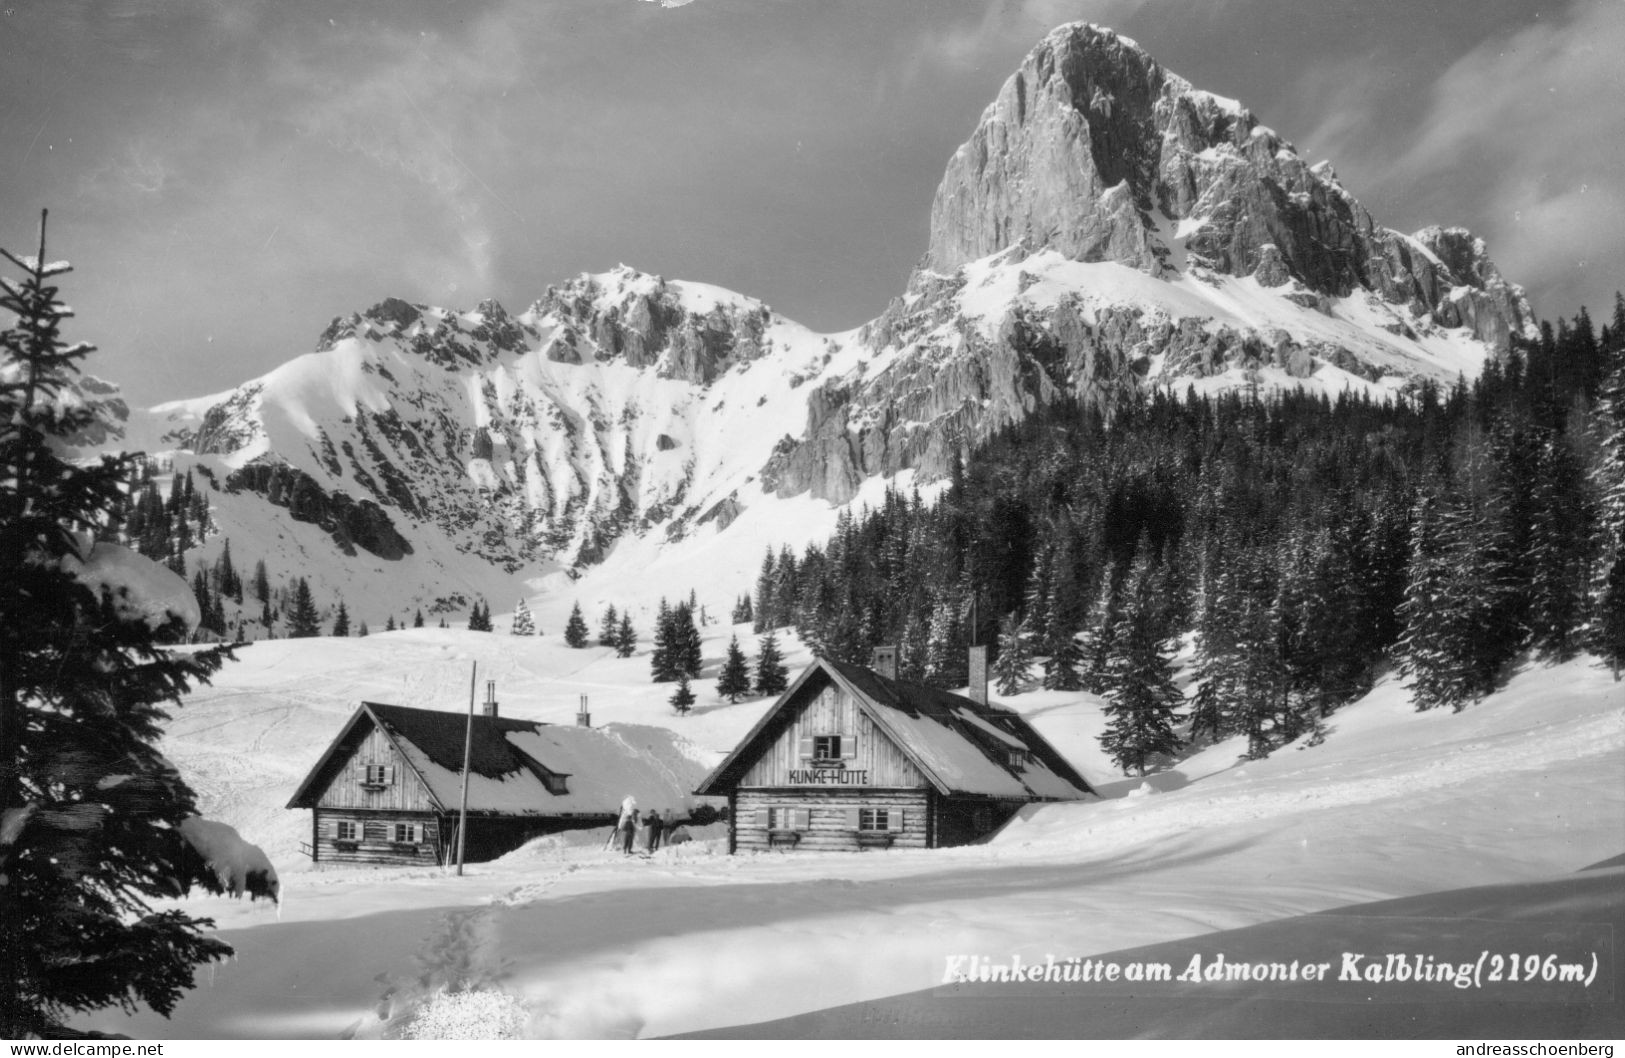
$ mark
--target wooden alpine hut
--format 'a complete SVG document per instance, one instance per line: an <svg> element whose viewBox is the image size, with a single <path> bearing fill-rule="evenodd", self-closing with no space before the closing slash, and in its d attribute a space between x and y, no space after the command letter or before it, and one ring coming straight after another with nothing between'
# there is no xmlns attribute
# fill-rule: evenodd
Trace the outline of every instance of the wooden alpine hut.
<svg viewBox="0 0 1625 1058"><path fill-rule="evenodd" d="M741 742L698 788L696 794L729 798L730 849L856 850L893 847L931 848L969 843L1003 825L1021 806L1035 802L1078 800L1095 795L1087 781L1018 714L987 704L985 647L971 647L971 698L895 678L896 648L880 647L870 668L819 658L804 670Z"/></svg>
<svg viewBox="0 0 1625 1058"><path fill-rule="evenodd" d="M286 807L313 811L308 852L316 862L431 865L455 862L465 740L471 729L467 713L363 702L299 786ZM623 797L633 792L643 804L680 807L684 793L648 761L634 755L624 740L589 726L584 711L575 727L499 717L494 700L473 720L469 742L468 823L464 857L472 863L497 857L535 837L564 830L612 825Z"/></svg>

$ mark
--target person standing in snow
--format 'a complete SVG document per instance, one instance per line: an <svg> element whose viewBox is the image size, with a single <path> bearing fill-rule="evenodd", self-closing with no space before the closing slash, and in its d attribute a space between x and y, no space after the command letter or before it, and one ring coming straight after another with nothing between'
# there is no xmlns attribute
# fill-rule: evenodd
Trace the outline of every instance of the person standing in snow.
<svg viewBox="0 0 1625 1058"><path fill-rule="evenodd" d="M614 822L614 829L609 831L609 849L621 845L621 853L632 852L632 840L629 836L631 827L637 826L637 798L629 794L621 804L621 817Z"/></svg>
<svg viewBox="0 0 1625 1058"><path fill-rule="evenodd" d="M623 818L620 825L622 840L622 848L623 854L630 854L633 850L634 841L639 821L637 809L633 808Z"/></svg>
<svg viewBox="0 0 1625 1058"><path fill-rule="evenodd" d="M648 850L651 854L659 849L663 828L663 822L659 812L651 810L648 815L648 827L649 831Z"/></svg>

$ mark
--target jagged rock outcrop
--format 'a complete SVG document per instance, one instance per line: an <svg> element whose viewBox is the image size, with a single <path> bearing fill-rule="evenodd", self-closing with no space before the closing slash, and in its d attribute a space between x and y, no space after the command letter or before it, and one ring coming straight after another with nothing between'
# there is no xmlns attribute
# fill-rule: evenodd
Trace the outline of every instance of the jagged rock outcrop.
<svg viewBox="0 0 1625 1058"><path fill-rule="evenodd" d="M1268 287L1295 279L1314 292L1341 297L1363 288L1446 327L1465 325L1499 353L1531 320L1520 291L1503 281L1478 241L1458 229L1428 229L1411 237L1380 227L1338 181L1330 165L1306 165L1294 148L1238 104L1199 90L1165 69L1130 40L1093 25L1075 24L1052 31L1007 81L967 143L951 159L933 202L930 244L921 270L943 273L1019 244L1029 253L1048 248L1077 261L1116 261L1158 275L1181 250L1191 262L1224 275L1255 275Z"/></svg>
<svg viewBox="0 0 1625 1058"><path fill-rule="evenodd" d="M618 358L637 368L653 368L661 377L708 385L731 366L757 359L765 352L764 337L773 317L769 308L747 298L719 298L702 310L683 292L695 285L669 283L660 277L641 274L623 267L602 276L581 276L560 287L553 287L529 310L532 317L557 321L559 328L543 348L549 359L571 364Z"/></svg>
<svg viewBox="0 0 1625 1058"><path fill-rule="evenodd" d="M355 556L357 547L386 560L397 560L413 553L411 545L399 532L382 508L370 500L356 500L346 494L326 492L309 474L280 463L262 462L250 464L232 472L226 478L225 487L228 492L249 491L264 496L272 505L288 509L294 520L316 525L328 532L340 550L347 556Z"/></svg>
<svg viewBox="0 0 1625 1058"><path fill-rule="evenodd" d="M929 246L904 295L862 331L861 341L890 364L877 375L828 381L810 396L805 434L777 447L762 476L781 496L806 492L839 503L850 498L865 477L915 467L925 479L946 475L954 455L1049 401L1070 395L1106 410L1149 383L1176 386L1232 373L1249 383L1268 373L1285 385L1329 369L1401 389L1416 375L1445 373L1422 342L1461 327L1493 353L1506 351L1514 334L1529 334L1531 316L1520 289L1502 279L1480 241L1460 229L1428 228L1410 237L1381 227L1341 185L1329 164L1307 165L1291 146L1237 103L1201 91L1163 68L1130 40L1097 26L1077 24L1055 30L1028 55L949 163L932 205ZM1230 312L1225 294L1200 313L1203 291L1243 277L1303 313ZM1346 299L1400 343L1372 342L1341 307ZM1072 262L1130 268L1148 282L1070 268Z"/></svg>

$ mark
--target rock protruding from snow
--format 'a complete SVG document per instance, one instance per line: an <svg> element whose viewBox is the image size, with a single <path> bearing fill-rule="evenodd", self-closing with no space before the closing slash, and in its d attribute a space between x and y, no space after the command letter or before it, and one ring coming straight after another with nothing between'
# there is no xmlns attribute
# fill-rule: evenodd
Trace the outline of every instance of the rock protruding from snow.
<svg viewBox="0 0 1625 1058"><path fill-rule="evenodd" d="M731 366L760 358L765 349L764 340L773 314L759 302L704 284L670 281L622 267L610 273L580 276L560 287L550 288L527 314L557 326L543 350L550 359L571 364L616 359L638 368L653 367L660 377L708 385Z"/></svg>

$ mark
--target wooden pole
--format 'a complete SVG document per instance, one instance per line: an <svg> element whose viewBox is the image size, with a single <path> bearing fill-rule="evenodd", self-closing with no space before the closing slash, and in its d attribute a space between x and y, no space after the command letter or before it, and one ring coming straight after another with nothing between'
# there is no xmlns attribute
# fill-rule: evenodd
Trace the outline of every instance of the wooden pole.
<svg viewBox="0 0 1625 1058"><path fill-rule="evenodd" d="M461 877L464 872L469 774L471 759L471 748L477 675L477 661L471 664L471 678L462 773L462 779L457 842L457 865L456 874Z"/></svg>

